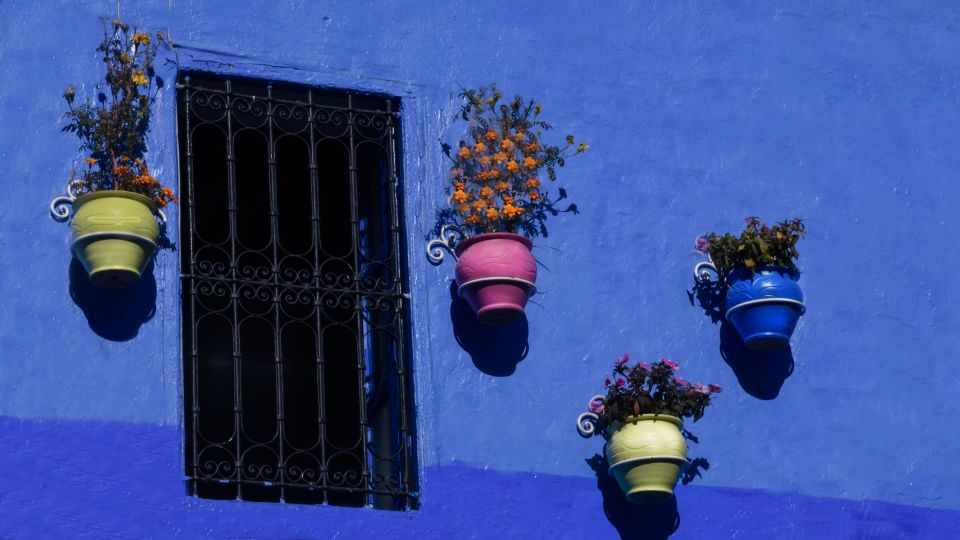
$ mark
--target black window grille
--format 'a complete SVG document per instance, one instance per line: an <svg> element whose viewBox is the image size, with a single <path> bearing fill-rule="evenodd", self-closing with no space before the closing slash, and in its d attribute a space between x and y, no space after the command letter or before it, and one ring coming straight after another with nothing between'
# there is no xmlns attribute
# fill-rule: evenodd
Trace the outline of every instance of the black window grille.
<svg viewBox="0 0 960 540"><path fill-rule="evenodd" d="M407 509L417 506L413 420L407 350L408 332L399 193L397 101L393 98L191 73L181 77L178 87L181 163L181 223L183 339L187 477L190 493L203 497Z"/></svg>

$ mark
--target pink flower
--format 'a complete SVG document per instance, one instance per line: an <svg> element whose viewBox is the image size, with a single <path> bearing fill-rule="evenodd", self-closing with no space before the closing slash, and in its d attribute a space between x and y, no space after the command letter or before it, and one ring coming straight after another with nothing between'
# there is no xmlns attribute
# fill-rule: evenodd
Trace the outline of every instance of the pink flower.
<svg viewBox="0 0 960 540"><path fill-rule="evenodd" d="M697 385L693 385L693 389L697 392L703 394L707 394L709 393L709 389L706 385L702 384L695 384Z"/></svg>
<svg viewBox="0 0 960 540"><path fill-rule="evenodd" d="M723 388L719 386L714 384L710 384L708 387L711 393L721 393L723 390Z"/></svg>
<svg viewBox="0 0 960 540"><path fill-rule="evenodd" d="M644 362L639 362L638 366L643 369L645 370L649 370L652 368L651 367L648 363Z"/></svg>
<svg viewBox="0 0 960 540"><path fill-rule="evenodd" d="M706 236L702 235L696 238L695 245L695 249L701 252L706 253L709 245L709 241Z"/></svg>
<svg viewBox="0 0 960 540"><path fill-rule="evenodd" d="M661 363L662 363L668 367L673 371L677 371L679 368L679 364L676 363L671 360L663 358L662 360L661 358Z"/></svg>
<svg viewBox="0 0 960 540"><path fill-rule="evenodd" d="M617 387L621 387L625 385L625 380L622 378L617 378L616 381L616 385Z"/></svg>
<svg viewBox="0 0 960 540"><path fill-rule="evenodd" d="M675 382L682 387L689 387L690 383L682 378L680 377L675 377Z"/></svg>
<svg viewBox="0 0 960 540"><path fill-rule="evenodd" d="M628 354L624 354L624 355L617 359L615 363L616 367L620 367L624 365L629 361L629 357Z"/></svg>
<svg viewBox="0 0 960 540"><path fill-rule="evenodd" d="M590 403L589 409L591 413L598 414L602 414L604 410L604 404L598 401L594 401Z"/></svg>

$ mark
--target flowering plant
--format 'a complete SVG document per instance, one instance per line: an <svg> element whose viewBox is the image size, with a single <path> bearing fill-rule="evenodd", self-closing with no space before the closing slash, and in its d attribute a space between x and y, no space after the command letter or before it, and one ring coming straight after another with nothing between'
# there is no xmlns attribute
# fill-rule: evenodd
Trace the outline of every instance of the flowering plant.
<svg viewBox="0 0 960 540"><path fill-rule="evenodd" d="M552 127L540 118L541 104L525 100L519 95L509 102L501 101L503 95L493 85L475 90L464 90L460 95L465 101L456 116L469 123L466 139L460 141L452 160L450 200L452 208L440 212L440 224L453 223L473 234L496 232L515 232L530 238L547 235L545 223L548 216L569 211L579 213L573 203L561 211L555 204L567 196L565 189L558 189L558 198L552 199L544 188L542 171L550 181L556 181L556 167L564 167L566 158L585 152L588 146L568 134L564 147L546 145L540 137Z"/></svg>
<svg viewBox="0 0 960 540"><path fill-rule="evenodd" d="M98 94L97 103L89 101L75 105L75 87L71 84L63 94L70 110L65 115L68 121L63 131L76 133L81 141L80 149L88 153L83 171L72 171L70 182L77 194L106 190L121 190L139 193L149 197L160 207L177 200L172 191L152 176L144 157L146 150L145 136L149 128L150 107L157 93L151 94L154 73L152 64L158 46L148 34L130 30L128 24L115 19L112 24L113 32L106 34L97 49L106 65L106 89ZM157 41L162 40L162 35L157 33Z"/></svg>
<svg viewBox="0 0 960 540"><path fill-rule="evenodd" d="M680 365L670 359L662 359L652 365L642 362L629 366L629 357L625 354L615 362L613 372L605 381L606 394L590 403L590 412L599 416L598 427L604 428L618 422L625 422L629 417L644 414L660 414L697 420L703 416L705 409L711 402L713 395L722 392L722 388L713 384L690 383L675 374Z"/></svg>
<svg viewBox="0 0 960 540"><path fill-rule="evenodd" d="M805 229L801 219L785 220L770 227L761 222L758 217L747 217L745 230L737 237L728 233L723 235L712 233L701 235L696 239L695 247L698 251L708 254L721 279L737 268L753 268L766 265L786 267L792 270L798 269L794 261L799 257L796 247L797 240L805 236Z"/></svg>

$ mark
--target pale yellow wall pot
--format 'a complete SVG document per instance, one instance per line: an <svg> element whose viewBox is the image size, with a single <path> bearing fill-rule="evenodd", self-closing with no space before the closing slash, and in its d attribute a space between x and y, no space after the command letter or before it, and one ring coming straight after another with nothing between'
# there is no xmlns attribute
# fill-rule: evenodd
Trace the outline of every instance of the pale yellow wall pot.
<svg viewBox="0 0 960 540"><path fill-rule="evenodd" d="M665 415L644 414L630 417L623 423L617 422L607 428L608 441L605 446L605 452L609 465L609 474L617 481L629 500L634 503L653 502L671 497L675 486L687 463L687 444L680 430L682 423L679 418Z"/></svg>
<svg viewBox="0 0 960 540"><path fill-rule="evenodd" d="M138 282L143 270L156 250L159 231L155 204L146 196L131 192L109 190L80 195L73 203L75 213L70 226L74 235L72 251L85 268L93 285L115 288L132 286Z"/></svg>

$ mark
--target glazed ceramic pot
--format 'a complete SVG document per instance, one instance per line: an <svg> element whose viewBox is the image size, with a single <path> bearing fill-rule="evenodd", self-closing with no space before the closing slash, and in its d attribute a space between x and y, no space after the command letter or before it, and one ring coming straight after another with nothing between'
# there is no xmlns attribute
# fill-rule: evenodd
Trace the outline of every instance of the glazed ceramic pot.
<svg viewBox="0 0 960 540"><path fill-rule="evenodd" d="M748 269L737 269L727 276L728 289L726 295L726 318L734 327L743 339L747 347L758 350L768 350L786 347L800 317L805 311L802 292L798 282L799 272L784 267L762 266L752 272Z"/></svg>
<svg viewBox="0 0 960 540"><path fill-rule="evenodd" d="M73 204L75 213L71 222L71 228L74 236L72 251L88 273L91 283L101 287L118 288L131 286L137 283L143 270L156 250L159 227L155 214L157 206L146 196L131 192L109 190L80 195Z"/></svg>
<svg viewBox="0 0 960 540"><path fill-rule="evenodd" d="M455 253L458 259L456 267L456 279L459 295L470 305L480 322L491 324L504 324L515 320L523 315L528 298L534 293L537 270L536 262L531 254L532 242L528 239L515 233L489 233L468 238L456 246Z"/></svg>
<svg viewBox="0 0 960 540"><path fill-rule="evenodd" d="M679 418L667 415L644 414L627 418L625 422L616 422L607 428L607 442L605 446L605 454L609 464L609 473L619 484L629 501L636 503L655 502L672 497L674 488L680 476L687 466L687 444L680 430L683 424Z"/></svg>

